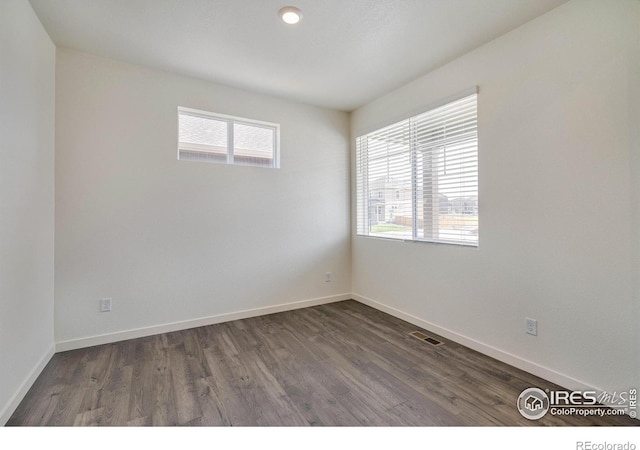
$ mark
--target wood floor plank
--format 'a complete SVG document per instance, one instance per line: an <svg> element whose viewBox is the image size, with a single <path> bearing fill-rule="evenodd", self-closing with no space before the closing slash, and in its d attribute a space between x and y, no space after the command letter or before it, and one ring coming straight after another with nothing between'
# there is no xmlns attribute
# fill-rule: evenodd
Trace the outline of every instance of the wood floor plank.
<svg viewBox="0 0 640 450"><path fill-rule="evenodd" d="M265 345L260 351L257 356L270 371L272 375L283 388L294 385L299 384L299 375L295 369L295 357L291 351L286 346L283 340L276 338L276 334L272 333L267 341L265 336ZM283 333L280 330L278 334Z"/></svg>
<svg viewBox="0 0 640 450"><path fill-rule="evenodd" d="M285 391L276 378L259 357L257 353L255 353L243 359L243 361L252 374L255 381L260 390L264 393L264 397L256 402L261 409L269 409L270 414L274 414L278 417L269 423L269 425L302 426L309 424L294 403L290 401Z"/></svg>
<svg viewBox="0 0 640 450"><path fill-rule="evenodd" d="M7 423L11 426L310 426L546 426L639 425L638 421L626 417L546 416L536 422L523 418L516 409L516 397L527 387L562 389L551 383L355 301L345 301L324 305L65 352L54 355ZM417 329L444 342L442 346L434 347L408 335Z"/></svg>
<svg viewBox="0 0 640 450"><path fill-rule="evenodd" d="M138 417L138 418L131 420L129 420L126 424L126 426L133 427L139 427L150 426L152 425L150 417Z"/></svg>
<svg viewBox="0 0 640 450"><path fill-rule="evenodd" d="M53 414L56 409L60 393L65 387L65 385L54 384L48 385L42 382L40 387L32 393L33 397L38 399L38 401L25 403L23 408L18 408L8 421L6 426L18 426L23 424L38 425L45 425L49 423Z"/></svg>
<svg viewBox="0 0 640 450"><path fill-rule="evenodd" d="M203 344L197 331L201 329L197 329L190 333L185 333L183 345L189 368L190 373L194 379L205 378L211 375L208 365L206 364L203 349Z"/></svg>
<svg viewBox="0 0 640 450"><path fill-rule="evenodd" d="M232 424L228 418L230 414L226 409L223 400L217 395L217 384L209 377L195 380L194 385L197 395L197 399L202 415L201 417L203 426L228 426Z"/></svg>
<svg viewBox="0 0 640 450"><path fill-rule="evenodd" d="M128 423L150 422L152 413L154 406L154 396L152 390L148 388L154 381L154 375L156 368L155 364L147 358L142 358L133 365L130 396L128 408ZM147 349L150 346L146 345Z"/></svg>
<svg viewBox="0 0 640 450"><path fill-rule="evenodd" d="M360 426L406 426L409 424L404 422L398 414L380 407L380 404L376 401L374 401L375 397L367 397L361 395L354 390L337 397L337 401L353 415L359 423Z"/></svg>
<svg viewBox="0 0 640 450"><path fill-rule="evenodd" d="M392 408L392 412L404 426L460 426L467 425L466 421L462 418L454 415L449 412L443 413L442 408L431 406L433 405L426 406L423 401L410 399Z"/></svg>
<svg viewBox="0 0 640 450"><path fill-rule="evenodd" d="M171 380L173 391L177 422L180 425L189 423L203 415L197 400L195 392L194 379L189 365L187 361L188 357L183 344L169 348L168 352Z"/></svg>
<svg viewBox="0 0 640 450"><path fill-rule="evenodd" d="M330 355L331 359L334 364L333 369L338 371L348 393L351 391L365 393L375 400L379 405L385 409L393 407L407 400L386 387L378 381L377 377L372 375L365 367L370 361L366 359L358 352L342 346L340 342L331 341L324 337L315 337L314 342Z"/></svg>
<svg viewBox="0 0 640 450"><path fill-rule="evenodd" d="M316 382L309 382L308 379L312 377L312 374L306 374L298 384L286 388L287 395L303 415L307 423L312 426L356 426L361 425L360 421L343 406L338 401L335 397Z"/></svg>
<svg viewBox="0 0 640 450"><path fill-rule="evenodd" d="M228 364L228 358L233 358L233 355L225 356L219 349L213 348L208 348L204 351L212 376L206 379L207 384L215 394L215 398L222 403L217 406L221 411L226 423L232 426L254 426L258 424L255 413L246 402L245 398L241 394L241 389L233 379L233 375Z"/></svg>
<svg viewBox="0 0 640 450"><path fill-rule="evenodd" d="M105 408L105 424L117 426L127 423L130 418L129 411L133 374L133 365L124 365L114 369L114 375L111 379L105 390L102 404Z"/></svg>
<svg viewBox="0 0 640 450"><path fill-rule="evenodd" d="M152 362L153 366L153 371L149 385L153 398L153 404L151 414L151 423L155 426L166 426L177 425L178 421L176 413L174 400L175 396L174 392L174 388L171 381L171 371L169 366L168 353L168 348L172 339L165 335L161 335L152 348L153 358Z"/></svg>
<svg viewBox="0 0 640 450"><path fill-rule="evenodd" d="M100 407L102 408L98 408L82 412L77 415L75 420L72 426L98 426L105 425L104 421L105 415L105 408Z"/></svg>
<svg viewBox="0 0 640 450"><path fill-rule="evenodd" d="M315 345L303 335L297 335L286 329L274 339L281 339L286 348L290 353L288 364L292 371L299 379L303 379L307 374L311 374L317 382L333 395L339 396L349 391L342 377L335 376L335 371L333 366L329 364L324 364L328 356L319 346ZM321 360L316 358L316 354L322 354Z"/></svg>
<svg viewBox="0 0 640 450"><path fill-rule="evenodd" d="M55 408L46 424L46 425L61 426L72 426L75 422L77 415L82 409L81 407L83 399L86 393L86 388L84 387L64 390L60 395L56 404Z"/></svg>

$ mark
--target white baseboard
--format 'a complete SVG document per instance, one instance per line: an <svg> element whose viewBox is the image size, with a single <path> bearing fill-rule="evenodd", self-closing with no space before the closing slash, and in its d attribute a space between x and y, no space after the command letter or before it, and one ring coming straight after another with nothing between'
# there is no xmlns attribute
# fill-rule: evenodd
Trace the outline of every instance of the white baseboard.
<svg viewBox="0 0 640 450"><path fill-rule="evenodd" d="M594 390L600 392L604 390L577 379L505 351L443 327L366 297L353 293L352 298L357 301L432 332L505 363L573 391L578 390Z"/></svg>
<svg viewBox="0 0 640 450"><path fill-rule="evenodd" d="M19 388L8 403L4 407L0 412L0 426L4 426L10 418L38 377L55 353L55 347L53 343L51 345L29 373Z"/></svg>
<svg viewBox="0 0 640 450"><path fill-rule="evenodd" d="M56 344L56 352L60 352L110 343L164 333L177 331L219 323L281 312L351 299L352 295L348 293L275 305L271 306L239 311L184 321L176 322L129 330L58 342Z"/></svg>

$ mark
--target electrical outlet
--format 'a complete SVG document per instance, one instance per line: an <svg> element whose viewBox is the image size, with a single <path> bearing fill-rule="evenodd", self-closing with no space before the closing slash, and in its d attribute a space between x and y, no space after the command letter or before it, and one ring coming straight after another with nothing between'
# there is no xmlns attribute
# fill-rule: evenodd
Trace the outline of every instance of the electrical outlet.
<svg viewBox="0 0 640 450"><path fill-rule="evenodd" d="M535 319L530 318L526 318L526 333L532 335L537 336L537 320Z"/></svg>
<svg viewBox="0 0 640 450"><path fill-rule="evenodd" d="M110 312L112 308L112 299L110 298L102 298L100 301L100 311L103 312Z"/></svg>
<svg viewBox="0 0 640 450"><path fill-rule="evenodd" d="M326 272L325 275L325 282L331 282L332 280L332 273L330 272Z"/></svg>

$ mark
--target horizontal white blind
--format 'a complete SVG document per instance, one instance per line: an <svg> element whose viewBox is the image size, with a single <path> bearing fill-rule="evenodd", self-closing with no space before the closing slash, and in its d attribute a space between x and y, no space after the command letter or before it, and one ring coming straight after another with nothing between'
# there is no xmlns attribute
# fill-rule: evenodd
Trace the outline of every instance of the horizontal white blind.
<svg viewBox="0 0 640 450"><path fill-rule="evenodd" d="M178 108L178 159L182 160L203 161L262 167L278 167L279 131L279 125L254 121L184 108Z"/></svg>
<svg viewBox="0 0 640 450"><path fill-rule="evenodd" d="M213 118L193 115L185 113L179 113L179 159L218 162L227 163L228 134L227 131L228 125L227 121Z"/></svg>
<svg viewBox="0 0 640 450"><path fill-rule="evenodd" d="M274 160L274 151L276 142L275 130L271 127L267 127L235 122L234 125L234 133L233 158L234 164L268 167L272 167Z"/></svg>
<svg viewBox="0 0 640 450"><path fill-rule="evenodd" d="M356 149L357 233L363 235L411 240L478 245L478 180L477 95L473 94L440 107L357 138Z"/></svg>

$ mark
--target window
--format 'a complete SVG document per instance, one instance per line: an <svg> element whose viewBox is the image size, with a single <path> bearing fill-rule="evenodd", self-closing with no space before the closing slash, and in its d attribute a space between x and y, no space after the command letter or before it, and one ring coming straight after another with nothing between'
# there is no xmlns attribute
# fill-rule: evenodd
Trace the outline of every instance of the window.
<svg viewBox="0 0 640 450"><path fill-rule="evenodd" d="M240 165L279 168L279 125L217 114L179 107L178 112L178 160L184 160L213 162Z"/></svg>
<svg viewBox="0 0 640 450"><path fill-rule="evenodd" d="M356 142L357 235L409 240L478 246L478 148L477 125L477 93L474 93L426 112L359 137ZM395 192L395 195L374 195L381 192Z"/></svg>

